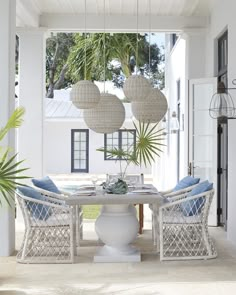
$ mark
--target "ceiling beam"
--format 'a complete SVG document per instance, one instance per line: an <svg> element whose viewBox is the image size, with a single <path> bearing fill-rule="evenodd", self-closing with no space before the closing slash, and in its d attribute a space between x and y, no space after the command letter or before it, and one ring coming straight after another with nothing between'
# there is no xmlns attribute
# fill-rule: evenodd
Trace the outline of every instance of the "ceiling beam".
<svg viewBox="0 0 236 295"><path fill-rule="evenodd" d="M177 32L182 31L186 28L204 28L209 25L209 21L208 17L196 16L187 17L179 16L159 16L151 15L151 24L152 32ZM84 31L84 14L44 14L40 16L40 26L48 29L54 31ZM137 32L136 17L129 15L114 15L112 16L106 16L106 32ZM104 32L104 19L103 15L95 15L87 14L87 31L96 32ZM140 16L138 23L138 32L149 32L149 16Z"/></svg>

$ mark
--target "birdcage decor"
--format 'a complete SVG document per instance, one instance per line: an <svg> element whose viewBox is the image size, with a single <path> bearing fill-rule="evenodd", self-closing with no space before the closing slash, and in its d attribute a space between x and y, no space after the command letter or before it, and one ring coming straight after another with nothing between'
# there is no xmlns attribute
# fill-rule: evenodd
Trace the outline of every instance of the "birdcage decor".
<svg viewBox="0 0 236 295"><path fill-rule="evenodd" d="M230 118L235 117L236 113L234 104L233 99L228 90L235 90L236 88L226 88L223 82L219 82L218 85L217 93L213 95L210 103L209 112L210 117L214 119L223 118ZM234 86L236 82L234 79L233 82Z"/></svg>

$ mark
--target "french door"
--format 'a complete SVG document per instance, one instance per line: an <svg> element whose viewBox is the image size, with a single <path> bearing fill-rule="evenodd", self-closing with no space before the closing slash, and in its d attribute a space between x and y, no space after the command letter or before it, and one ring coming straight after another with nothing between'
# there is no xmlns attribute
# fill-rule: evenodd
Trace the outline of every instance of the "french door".
<svg viewBox="0 0 236 295"><path fill-rule="evenodd" d="M209 108L211 99L213 95L217 90L217 78L208 78L206 79L198 79L190 80L189 85L189 156L188 154L189 162L189 174L195 177L200 177L201 181L208 180L214 184L215 193L210 210L209 217L209 225L213 226L217 226L217 120L212 119L209 115Z"/></svg>

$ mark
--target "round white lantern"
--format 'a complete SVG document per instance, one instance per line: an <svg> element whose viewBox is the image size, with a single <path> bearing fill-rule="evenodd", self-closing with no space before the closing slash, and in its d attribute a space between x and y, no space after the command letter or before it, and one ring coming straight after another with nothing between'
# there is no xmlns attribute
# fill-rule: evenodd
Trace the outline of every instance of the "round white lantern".
<svg viewBox="0 0 236 295"><path fill-rule="evenodd" d="M139 121L145 123L156 123L160 122L166 113L167 111L168 106L166 98L162 92L158 89L156 88L152 88L150 93L148 97L145 100L141 101L135 101L131 103L132 112L135 118Z"/></svg>
<svg viewBox="0 0 236 295"><path fill-rule="evenodd" d="M95 108L88 110L84 110L84 120L88 127L94 131L98 133L112 133L118 130L122 126L125 119L125 109L123 104L117 96L107 93L102 93L100 100L98 104Z"/></svg>
<svg viewBox="0 0 236 295"><path fill-rule="evenodd" d="M142 76L138 75L132 75L125 81L123 89L125 95L131 102L136 101L141 101L146 99L146 98L149 94L151 90L151 85L149 81L149 80Z"/></svg>
<svg viewBox="0 0 236 295"><path fill-rule="evenodd" d="M77 108L84 109L90 109L95 107L98 103L100 99L100 92L98 88L93 82L85 80L82 80L73 85L72 89L70 93L70 98L73 103Z"/></svg>

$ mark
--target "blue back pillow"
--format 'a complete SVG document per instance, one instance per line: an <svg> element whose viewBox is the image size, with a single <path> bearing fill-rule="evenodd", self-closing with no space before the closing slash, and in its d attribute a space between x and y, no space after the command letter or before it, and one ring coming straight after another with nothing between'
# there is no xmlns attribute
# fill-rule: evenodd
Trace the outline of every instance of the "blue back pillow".
<svg viewBox="0 0 236 295"><path fill-rule="evenodd" d="M181 190L188 187L196 184L199 183L200 179L201 178L195 178L191 176L187 176L185 177L179 181L179 182L175 187L173 190L174 192L180 190Z"/></svg>
<svg viewBox="0 0 236 295"><path fill-rule="evenodd" d="M199 198L192 200L186 201L181 204L181 211L183 212L184 216L193 216L199 214L201 211L202 206L204 205L205 199L206 198L200 197ZM209 183L208 181L206 181L199 183L187 196L187 198L193 196L197 195L210 190L213 189L213 183Z"/></svg>
<svg viewBox="0 0 236 295"><path fill-rule="evenodd" d="M50 177L47 176L41 179L32 179L32 182L35 186L48 191L55 193L60 194L60 192L56 185L55 184L50 178Z"/></svg>
<svg viewBox="0 0 236 295"><path fill-rule="evenodd" d="M51 213L51 210L49 206L41 204L37 204L37 205L33 202L27 201L27 206L31 213L34 218L41 220L46 220L50 217ZM17 187L17 190L22 194L27 197L29 197L38 200L45 201L45 198L37 191L34 188L30 187L26 187L20 186L22 187Z"/></svg>

